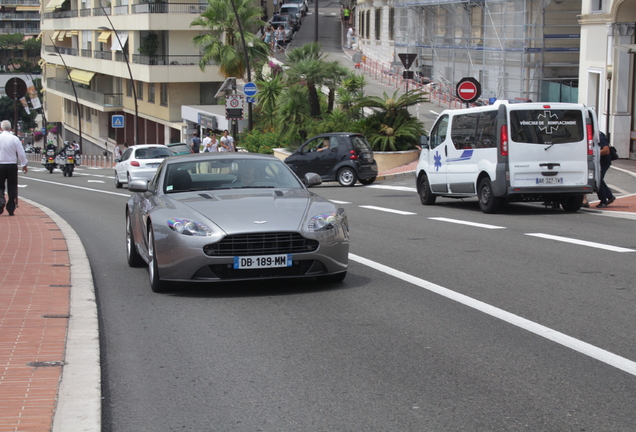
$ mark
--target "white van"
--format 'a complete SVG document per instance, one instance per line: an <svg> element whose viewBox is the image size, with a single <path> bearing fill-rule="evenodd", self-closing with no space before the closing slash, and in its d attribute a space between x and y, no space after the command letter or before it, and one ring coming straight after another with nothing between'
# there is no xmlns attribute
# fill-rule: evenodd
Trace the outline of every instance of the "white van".
<svg viewBox="0 0 636 432"><path fill-rule="evenodd" d="M486 213L495 213L505 202L522 201L540 201L562 206L566 212L577 212L581 207L583 196L598 190L599 164L598 129L594 110L583 105L567 103L522 103L514 104L498 100L493 106L445 111L437 118L427 140L424 136L417 171L417 188L423 205L433 205L438 196L455 198L478 197L481 210Z"/></svg>

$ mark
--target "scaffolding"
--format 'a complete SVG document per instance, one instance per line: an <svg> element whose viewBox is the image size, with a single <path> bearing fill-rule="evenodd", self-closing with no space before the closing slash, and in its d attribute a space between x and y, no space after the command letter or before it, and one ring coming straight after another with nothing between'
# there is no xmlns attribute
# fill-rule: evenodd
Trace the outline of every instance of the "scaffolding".
<svg viewBox="0 0 636 432"><path fill-rule="evenodd" d="M493 98L519 100L576 102L577 97L580 33L577 15L581 13L581 0L395 0L395 53L417 53L416 71L450 91L462 77L474 77L481 83L483 99Z"/></svg>

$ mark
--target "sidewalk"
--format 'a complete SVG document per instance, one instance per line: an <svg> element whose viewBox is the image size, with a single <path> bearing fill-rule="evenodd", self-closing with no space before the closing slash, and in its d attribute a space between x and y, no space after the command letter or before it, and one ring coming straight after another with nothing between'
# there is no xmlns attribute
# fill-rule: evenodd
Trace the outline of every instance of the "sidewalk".
<svg viewBox="0 0 636 432"><path fill-rule="evenodd" d="M11 431L37 432L62 431L99 431L101 427L101 393L97 315L90 268L83 246L72 228L52 211L22 198L13 218L5 212L0 218L0 324L0 432Z"/></svg>

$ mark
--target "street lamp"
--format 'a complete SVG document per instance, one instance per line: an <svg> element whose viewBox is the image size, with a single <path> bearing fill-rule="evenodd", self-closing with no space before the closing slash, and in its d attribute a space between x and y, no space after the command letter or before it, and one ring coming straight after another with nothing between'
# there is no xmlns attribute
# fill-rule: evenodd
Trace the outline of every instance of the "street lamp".
<svg viewBox="0 0 636 432"><path fill-rule="evenodd" d="M67 73L75 97L77 108L79 122L79 140L80 152L83 148L82 137L82 111L74 82L71 76L71 73L63 57L53 39L49 36L52 43L56 52L57 53L49 53L49 55L58 56L61 60Z"/></svg>
<svg viewBox="0 0 636 432"><path fill-rule="evenodd" d="M139 143L138 120L138 108L137 95L134 78L133 77L128 57L128 53L125 48L121 43L121 40L110 18L102 4L100 0L100 6L109 23L111 28L102 27L98 27L98 30L112 30L115 35L122 50L123 57L124 57L129 74L130 79L132 88L134 103L135 112L134 121L134 143L135 145Z"/></svg>

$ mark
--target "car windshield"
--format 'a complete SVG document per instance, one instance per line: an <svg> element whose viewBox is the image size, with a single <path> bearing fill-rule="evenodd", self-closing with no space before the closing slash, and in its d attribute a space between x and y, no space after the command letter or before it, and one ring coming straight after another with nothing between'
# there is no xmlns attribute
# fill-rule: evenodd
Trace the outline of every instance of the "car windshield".
<svg viewBox="0 0 636 432"><path fill-rule="evenodd" d="M174 153L190 153L190 147L185 144L176 144L178 145L173 145L169 146L170 150Z"/></svg>
<svg viewBox="0 0 636 432"><path fill-rule="evenodd" d="M172 153L169 148L165 147L151 147L147 148L141 148L136 150L135 155L135 159L161 159L172 156Z"/></svg>
<svg viewBox="0 0 636 432"><path fill-rule="evenodd" d="M248 158L242 159L213 157L195 161L187 161L168 165L164 181L164 193L229 189L280 188L303 188L301 183L284 163L277 159L258 159Z"/></svg>

